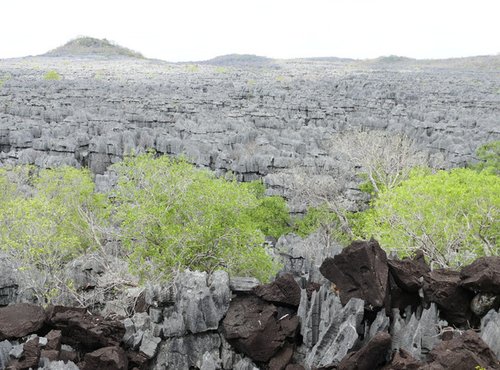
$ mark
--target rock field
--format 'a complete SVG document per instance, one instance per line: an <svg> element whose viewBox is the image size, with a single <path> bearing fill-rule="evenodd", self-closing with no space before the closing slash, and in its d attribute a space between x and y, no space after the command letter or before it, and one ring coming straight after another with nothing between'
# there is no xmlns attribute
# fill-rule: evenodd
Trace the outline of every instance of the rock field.
<svg viewBox="0 0 500 370"><path fill-rule="evenodd" d="M103 174L108 166L126 154L138 153L153 147L158 153L183 154L195 163L221 172L234 171L243 181L261 177L280 194L288 179L280 179L275 175L287 169L302 167L334 176L338 159L329 153L329 140L336 132L356 128L387 130L408 135L423 149L429 150L431 157L444 157L447 166L461 165L470 160L478 146L500 138L500 56L469 58L434 62L384 58L369 61L356 61L336 59L282 60L255 59L251 65L241 65L235 57L194 64L175 64L149 59L89 57L39 57L0 60L0 163L32 163L44 167L64 164L89 166L94 173ZM44 74L53 70L61 76L61 80L45 80Z"/></svg>

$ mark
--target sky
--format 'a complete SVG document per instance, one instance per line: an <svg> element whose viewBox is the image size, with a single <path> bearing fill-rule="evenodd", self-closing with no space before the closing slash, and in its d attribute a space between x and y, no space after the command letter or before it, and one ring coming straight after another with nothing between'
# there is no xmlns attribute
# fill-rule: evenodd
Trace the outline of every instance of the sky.
<svg viewBox="0 0 500 370"><path fill-rule="evenodd" d="M7 58L41 54L79 36L105 38L118 44L140 52L145 56L174 62L203 60L230 53L253 54L277 58L327 57L373 58L386 55L396 55L417 58L442 58L494 54L500 53L500 0L300 0L136 0L5 0L0 2L0 58Z"/></svg>

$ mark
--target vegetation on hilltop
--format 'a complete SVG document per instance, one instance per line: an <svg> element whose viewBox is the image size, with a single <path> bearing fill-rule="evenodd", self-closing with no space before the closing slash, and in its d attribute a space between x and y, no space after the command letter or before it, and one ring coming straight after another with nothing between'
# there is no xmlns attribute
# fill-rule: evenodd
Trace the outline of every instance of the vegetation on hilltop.
<svg viewBox="0 0 500 370"><path fill-rule="evenodd" d="M59 47L44 54L44 56L51 56L55 57L66 56L96 56L115 57L119 56L123 57L140 58L144 58L140 53L118 45L106 39L100 39L89 37L79 37L74 39Z"/></svg>

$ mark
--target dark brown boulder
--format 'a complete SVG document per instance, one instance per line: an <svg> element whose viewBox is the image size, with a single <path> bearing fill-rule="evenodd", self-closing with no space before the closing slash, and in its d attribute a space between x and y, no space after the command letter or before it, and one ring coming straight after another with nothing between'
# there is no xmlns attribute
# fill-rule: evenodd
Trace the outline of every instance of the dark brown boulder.
<svg viewBox="0 0 500 370"><path fill-rule="evenodd" d="M97 350L86 354L84 358L84 364L80 368L83 370L94 370L98 369L115 370L127 370L128 366L128 361L127 356L123 349L119 347L114 346L112 347L107 347L101 348Z"/></svg>
<svg viewBox="0 0 500 370"><path fill-rule="evenodd" d="M424 298L426 302L435 302L440 310L441 316L451 324L461 326L466 324L472 320L472 312L470 308L470 303L473 297L473 293L465 289L460 286L460 276L459 272L445 269L433 270L425 277L424 284Z"/></svg>
<svg viewBox="0 0 500 370"><path fill-rule="evenodd" d="M41 329L45 321L46 317L45 310L41 307L29 304L17 304L0 308L0 341L6 339L20 338L32 333L36 332Z"/></svg>
<svg viewBox="0 0 500 370"><path fill-rule="evenodd" d="M223 333L225 337L234 347L248 356L253 360L257 362L268 362L283 346L287 337L294 337L298 326L298 317L290 315L283 317L278 317L278 310L274 305L264 301L258 297L250 296L244 297L237 297L232 301L228 311L222 323Z"/></svg>
<svg viewBox="0 0 500 370"><path fill-rule="evenodd" d="M339 291L340 298L343 306L352 298L360 298L364 300L367 308L372 308L377 309L385 306L388 292L388 266L386 253L380 247L377 241L371 240L369 241L358 241L354 242L349 246L343 249L341 253L332 258L325 259L320 268L320 272L329 280L334 283Z"/></svg>
<svg viewBox="0 0 500 370"><path fill-rule="evenodd" d="M121 322L103 318L102 316L88 314L84 309L56 306L49 310L48 324L53 328L62 332L62 342L78 348L83 347L85 350L90 351L103 347L108 347L119 346L125 332L124 326Z"/></svg>
<svg viewBox="0 0 500 370"><path fill-rule="evenodd" d="M422 363L415 359L410 353L403 349L399 349L394 355L390 363L384 366L381 370L418 370L422 368Z"/></svg>
<svg viewBox="0 0 500 370"><path fill-rule="evenodd" d="M287 344L270 360L269 365L269 370L285 370L285 369L290 362L292 358L293 354L293 349L292 345L288 344Z"/></svg>
<svg viewBox="0 0 500 370"><path fill-rule="evenodd" d="M430 269L423 259L417 256L415 259L406 258L402 260L388 260L389 271L397 285L404 291L414 293L418 293L419 289L422 288L424 278L430 271Z"/></svg>
<svg viewBox="0 0 500 370"><path fill-rule="evenodd" d="M471 264L463 268L460 273L460 285L463 287L476 292L492 293L500 295L500 256L493 256L489 257L482 257L478 259Z"/></svg>
<svg viewBox="0 0 500 370"><path fill-rule="evenodd" d="M418 292L409 292L400 288L400 287L394 280L393 276L389 273L390 307L393 308L398 308L402 313L410 305L414 311L423 302Z"/></svg>
<svg viewBox="0 0 500 370"><path fill-rule="evenodd" d="M20 358L12 361L8 364L7 370L19 370L24 369L37 368L40 360L41 350L39 344L39 338L37 337L24 343L23 348L23 352Z"/></svg>
<svg viewBox="0 0 500 370"><path fill-rule="evenodd" d="M380 368L385 363L387 354L391 347L391 334L384 332L378 332L368 343L359 350L351 353L344 357L337 367L338 370L372 370Z"/></svg>
<svg viewBox="0 0 500 370"><path fill-rule="evenodd" d="M285 274L269 284L256 286L253 290L253 293L264 300L273 303L298 307L300 303L301 290L294 278L292 274Z"/></svg>
<svg viewBox="0 0 500 370"><path fill-rule="evenodd" d="M482 339L472 330L468 330L450 340L441 342L429 353L428 362L422 369L474 369L478 366L489 370L500 369L500 365L494 354Z"/></svg>

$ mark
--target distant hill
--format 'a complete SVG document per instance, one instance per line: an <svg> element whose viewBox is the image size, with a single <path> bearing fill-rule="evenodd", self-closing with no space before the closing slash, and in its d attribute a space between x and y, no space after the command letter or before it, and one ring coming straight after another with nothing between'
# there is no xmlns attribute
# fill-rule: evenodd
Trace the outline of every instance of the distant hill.
<svg viewBox="0 0 500 370"><path fill-rule="evenodd" d="M45 56L57 57L66 56L93 56L116 57L144 58L143 55L130 49L117 45L106 39L99 39L88 37L80 37L70 41L63 45L42 55Z"/></svg>
<svg viewBox="0 0 500 370"><path fill-rule="evenodd" d="M266 57L249 54L227 54L229 55L218 56L214 58L197 63L204 64L220 66L239 66L237 67L246 66L252 66L256 67L263 66L269 66L274 60Z"/></svg>

